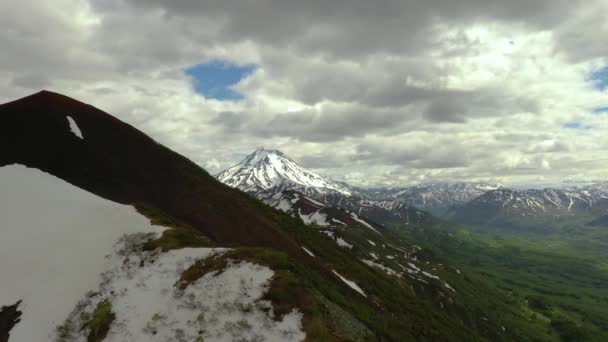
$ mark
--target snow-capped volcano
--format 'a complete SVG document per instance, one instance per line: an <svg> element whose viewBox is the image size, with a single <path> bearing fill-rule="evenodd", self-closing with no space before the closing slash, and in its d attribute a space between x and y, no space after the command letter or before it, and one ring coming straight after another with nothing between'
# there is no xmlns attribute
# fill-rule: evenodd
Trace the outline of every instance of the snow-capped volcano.
<svg viewBox="0 0 608 342"><path fill-rule="evenodd" d="M228 185L249 193L267 203L279 209L286 211L278 202L270 199L283 198L285 192L296 192L329 206L334 206L366 217L379 224L418 224L426 222L431 216L397 199L390 199L376 200L364 190L326 178L304 168L280 151L260 148L256 150L234 166L216 175L217 179Z"/></svg>
<svg viewBox="0 0 608 342"><path fill-rule="evenodd" d="M339 193L348 196L352 195L358 191L349 185L329 179L306 169L278 150L258 148L239 163L220 173L215 177L220 181L228 185L250 193L254 193L271 189L283 190L285 189L296 190L306 194L331 193Z"/></svg>

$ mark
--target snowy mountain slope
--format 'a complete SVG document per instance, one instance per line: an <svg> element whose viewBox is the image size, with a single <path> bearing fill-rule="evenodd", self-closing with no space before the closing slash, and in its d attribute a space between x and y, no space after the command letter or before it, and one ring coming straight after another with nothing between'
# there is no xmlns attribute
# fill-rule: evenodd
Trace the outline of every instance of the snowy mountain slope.
<svg viewBox="0 0 608 342"><path fill-rule="evenodd" d="M327 199L340 201L340 205L345 207L356 208L356 211L344 209L337 205L330 205L311 198L296 191L286 190L278 193L272 191L256 193L257 197L267 204L302 220L306 225L313 225L335 242L337 246L349 249L355 248L358 257L363 263L388 275L412 280L420 286L440 286L435 288L441 294L441 286L451 291L455 290L448 284L433 274L438 265L429 265L429 261L420 256L425 254L420 247L400 240L394 240L390 237L391 233L383 226L368 219L369 215L389 224L411 224L415 227L424 226L435 223L435 219L427 213L401 202L393 200L378 201L353 197L349 197L333 194L321 196ZM339 278L355 290L365 296L365 292L352 282L338 274ZM303 247L313 258L315 254ZM429 278L436 280L435 285ZM423 272L419 267L427 269Z"/></svg>
<svg viewBox="0 0 608 342"><path fill-rule="evenodd" d="M474 183L437 183L435 184L425 184L416 186L401 188L389 188L371 189L367 191L367 194L376 199L396 199L438 215L443 215L452 207L464 204L489 191L501 188L502 186L498 184Z"/></svg>
<svg viewBox="0 0 608 342"><path fill-rule="evenodd" d="M0 305L9 305L21 300L22 320L11 332L11 341L46 341L50 333L64 320L80 298L88 291L97 287L99 274L107 267L108 261L103 257L110 252L115 242L124 234L140 232L160 232L165 228L150 225L149 220L135 211L132 207L119 204L98 197L39 170L16 165L0 167L0 223L2 230L0 241L0 273L2 279L0 289Z"/></svg>
<svg viewBox="0 0 608 342"><path fill-rule="evenodd" d="M271 150L258 148L239 163L216 175L218 180L232 187L238 188L246 192L254 193L271 189L284 190L294 190L309 195L333 192L349 196L357 192L357 189L346 184L332 180L317 174L302 167L290 158L278 150Z"/></svg>
<svg viewBox="0 0 608 342"><path fill-rule="evenodd" d="M187 248L160 253L153 251L141 251L136 247L145 241L141 235L127 235L116 244L110 258L113 262L103 274L103 280L94 293L85 295L58 330L56 337L66 342L83 340L89 332L80 328L87 325L82 317L90 317L101 303L111 306L115 316L104 341L128 342L143 341L224 341L247 340L302 341L305 337L301 322L302 315L296 309L276 320L270 302L261 298L268 291L270 280L275 273L267 267L247 262L234 262L218 273L209 273L182 289L178 284L183 271L192 267L195 263L224 253L227 249L217 248Z"/></svg>
<svg viewBox="0 0 608 342"><path fill-rule="evenodd" d="M582 195L591 197L596 200L604 199L608 198L608 182L603 182L599 183L595 183L580 187L576 187L569 189L565 189L571 192L575 192Z"/></svg>
<svg viewBox="0 0 608 342"><path fill-rule="evenodd" d="M281 210L294 217L298 217L306 224L312 224L323 227L332 226L337 226L341 227L348 226L363 226L371 229L375 232L383 228L375 223L359 217L354 213L316 200L300 193L290 190L285 190L279 193L271 192L258 192L258 198L267 204L277 209Z"/></svg>
<svg viewBox="0 0 608 342"><path fill-rule="evenodd" d="M189 286L182 294L173 286L180 279L180 274L197 260L222 252L221 248L189 248L163 253L157 251L141 252L130 236L151 238L167 228L150 225L149 220L130 207L100 198L39 170L14 165L0 168L0 219L3 229L0 241L0 272L2 279L0 290L0 304L11 304L21 299L19 308L23 313L21 320L10 333L10 341L44 341L48 340L79 341L89 335L82 317L90 317L98 303L107 300L111 303L116 317L108 332L107 341L159 341L180 340L178 330L182 330L184 338L194 340L200 336L209 341L231 341L239 338L293 341L302 341L305 335L301 329L301 315L295 311L276 322L262 310L263 306L270 307L270 302L255 303L267 289L267 283L274 273L269 268L245 262L233 264L219 276L209 275ZM166 320L153 322L157 333L144 329L156 313ZM253 310L243 311L229 309L238 304L251 306ZM202 311L208 315L206 320L196 320ZM95 295L86 294L95 290ZM140 239L140 245L147 239Z"/></svg>
<svg viewBox="0 0 608 342"><path fill-rule="evenodd" d="M326 204L294 191L287 190L280 193L258 193L259 197L266 203L295 217L300 217L305 224L313 225L332 240L341 248L352 250L363 263L387 275L401 279L405 278L414 283L418 288L431 293L439 294L446 290L455 291L452 287L435 274L438 268L450 269L448 265L440 264L435 260L427 259L427 253L420 247L408 242L400 240L394 240L390 231L351 210L344 209ZM385 213L392 209L398 214L400 208L413 208L403 203L394 201L386 201L371 204L374 201L357 199L362 212L377 210ZM362 295L367 297L366 293L356 283L333 271L343 282ZM307 248L303 247L311 256L316 257L314 253ZM424 216L424 212L418 210L418 215Z"/></svg>
<svg viewBox="0 0 608 342"><path fill-rule="evenodd" d="M432 224L438 220L429 213L396 199L389 199L379 200L356 196L342 196L338 194L323 194L316 197L321 201L350 211L360 216L384 226L393 225L400 225L411 226Z"/></svg>

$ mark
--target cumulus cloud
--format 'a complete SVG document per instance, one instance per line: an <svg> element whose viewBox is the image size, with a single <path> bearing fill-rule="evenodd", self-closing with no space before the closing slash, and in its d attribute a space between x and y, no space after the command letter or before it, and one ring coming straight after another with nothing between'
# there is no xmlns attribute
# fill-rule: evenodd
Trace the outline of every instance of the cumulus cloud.
<svg viewBox="0 0 608 342"><path fill-rule="evenodd" d="M608 12L606 1L527 0L505 1L338 0L332 1L264 0L245 1L228 0L58 0L48 4L32 0L0 3L0 99L8 101L42 88L58 91L95 105L136 126L214 173L229 166L258 146L278 148L321 173L359 185L395 185L436 180L522 182L606 177L604 155L608 145L608 116L593 113L594 109L608 106L608 91L596 88L589 75L608 66L605 38L608 28L602 14ZM255 65L255 70L231 88L244 96L240 101L220 101L198 94L185 70L208 61L223 61L237 65ZM564 129L568 122L577 122L589 130Z"/></svg>

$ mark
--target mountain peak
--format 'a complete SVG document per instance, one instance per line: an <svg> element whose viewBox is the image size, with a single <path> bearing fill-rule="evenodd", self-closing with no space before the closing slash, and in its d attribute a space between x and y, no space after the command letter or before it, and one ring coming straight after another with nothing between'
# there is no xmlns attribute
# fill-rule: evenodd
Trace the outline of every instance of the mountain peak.
<svg viewBox="0 0 608 342"><path fill-rule="evenodd" d="M292 189L298 189L304 192L312 191L321 193L332 192L337 192L349 195L352 193L352 188L345 184L328 179L301 166L279 150L267 149L262 147L257 149L247 156L239 163L218 174L216 178L222 182L230 186L235 187L247 192L257 192L280 187Z"/></svg>
<svg viewBox="0 0 608 342"><path fill-rule="evenodd" d="M242 161L241 164L247 165L251 165L253 166L263 162L270 162L271 159L283 158L291 160L284 154L281 151L272 149L267 149L263 147L259 147Z"/></svg>

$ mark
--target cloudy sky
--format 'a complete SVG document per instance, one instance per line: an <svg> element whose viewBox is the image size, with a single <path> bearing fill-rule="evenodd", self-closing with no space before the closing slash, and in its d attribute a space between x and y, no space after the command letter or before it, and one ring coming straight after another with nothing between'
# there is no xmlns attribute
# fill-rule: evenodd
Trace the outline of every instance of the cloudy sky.
<svg viewBox="0 0 608 342"><path fill-rule="evenodd" d="M214 173L237 162L257 147L278 148L306 166L328 176L360 186L409 184L433 181L494 181L510 184L531 184L608 179L608 20L608 0L377 0L92 0L0 1L0 101L5 102L44 89L56 91L94 105L135 126Z"/></svg>

